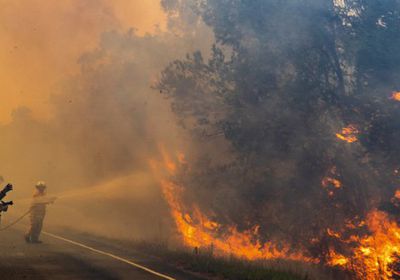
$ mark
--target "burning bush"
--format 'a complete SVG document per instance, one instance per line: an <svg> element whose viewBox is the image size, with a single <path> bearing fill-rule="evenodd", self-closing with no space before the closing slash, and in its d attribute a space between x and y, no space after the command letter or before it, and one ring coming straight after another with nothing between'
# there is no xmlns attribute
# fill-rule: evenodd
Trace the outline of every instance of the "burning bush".
<svg viewBox="0 0 400 280"><path fill-rule="evenodd" d="M381 206L390 201L398 186L398 177L394 171L398 170L400 155L400 110L396 95L388 99L388 93L397 91L397 78L400 73L400 53L397 48L400 38L400 11L397 1L301 1L238 1L192 0L193 7L214 30L217 41L207 62L199 52L172 63L163 71L158 87L171 102L172 108L185 128L190 131L197 148L189 154L190 161L175 169L173 182L163 183L163 190L178 228L187 246L213 246L222 253L233 254L251 259L284 257L342 267L362 279L393 279L399 275L398 266L399 239L398 212L387 213ZM164 5L179 10L179 0L173 5Z"/></svg>

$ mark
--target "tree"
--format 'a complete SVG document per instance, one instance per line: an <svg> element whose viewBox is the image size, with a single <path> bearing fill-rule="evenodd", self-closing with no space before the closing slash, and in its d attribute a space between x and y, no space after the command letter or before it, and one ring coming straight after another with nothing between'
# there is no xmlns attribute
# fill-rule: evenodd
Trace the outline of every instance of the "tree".
<svg viewBox="0 0 400 280"><path fill-rule="evenodd" d="M185 127L192 132L194 139L220 131L232 148L233 161L226 165L213 167L209 164L197 165L198 170L183 175L189 196L198 201L204 209L211 209L219 221L234 224L243 229L249 226L248 221L261 225L260 232L265 240L278 236L293 243L308 246L310 253L323 259L331 245L327 239L327 228L343 229L345 222L364 215L381 201L387 200L395 188L393 171L399 164L399 149L395 144L399 139L399 105L388 98L397 87L397 78L400 73L400 55L398 50L400 34L399 1L346 1L341 4L335 1L313 0L280 1L275 0L199 0L192 3L206 23L213 28L216 39L211 58L206 62L198 52L184 60L173 62L164 70L159 87L170 100L175 113L185 121ZM349 143L334 136L350 124L356 141ZM232 52L227 59L222 49L228 47ZM332 186L333 179L340 181L341 186ZM320 240L312 246L308 245L310 239ZM233 205L220 197L236 201ZM170 6L176 9L179 1ZM205 171L209 180L203 179Z"/></svg>

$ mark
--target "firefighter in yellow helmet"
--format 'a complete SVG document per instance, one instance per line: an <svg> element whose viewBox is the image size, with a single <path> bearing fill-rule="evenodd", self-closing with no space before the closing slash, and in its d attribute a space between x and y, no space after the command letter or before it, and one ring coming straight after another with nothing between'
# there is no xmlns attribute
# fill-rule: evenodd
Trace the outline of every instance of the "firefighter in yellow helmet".
<svg viewBox="0 0 400 280"><path fill-rule="evenodd" d="M28 243L43 243L39 239L40 234L42 229L43 221L46 213L46 209L47 205L53 203L56 199L55 197L49 198L46 194L46 185L44 181L40 181L36 184L30 211L30 227L28 231L25 236L25 241Z"/></svg>

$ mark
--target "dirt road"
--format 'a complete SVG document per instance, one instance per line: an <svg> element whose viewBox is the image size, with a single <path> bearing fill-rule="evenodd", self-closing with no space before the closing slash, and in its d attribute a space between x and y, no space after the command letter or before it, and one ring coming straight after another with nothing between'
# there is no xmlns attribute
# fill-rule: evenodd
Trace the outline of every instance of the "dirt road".
<svg viewBox="0 0 400 280"><path fill-rule="evenodd" d="M163 263L156 259L133 252L127 248L119 248L92 238L71 233L65 234L54 232L42 235L43 244L38 245L26 244L23 239L23 230L19 228L13 228L6 231L0 232L0 279L12 280L17 279L41 279L56 280L63 279L67 280L94 279L98 280L113 279L139 279L148 280L179 279L198 280L199 278L184 273Z"/></svg>

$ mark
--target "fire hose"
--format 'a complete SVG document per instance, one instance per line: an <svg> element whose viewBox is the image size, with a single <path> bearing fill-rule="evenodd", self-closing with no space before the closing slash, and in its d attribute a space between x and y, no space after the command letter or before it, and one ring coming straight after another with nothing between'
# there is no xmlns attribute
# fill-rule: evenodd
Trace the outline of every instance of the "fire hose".
<svg viewBox="0 0 400 280"><path fill-rule="evenodd" d="M111 253L96 249L75 241L53 234L49 232L43 231L43 234L69 243L89 250L96 253L107 256L119 261L123 262L132 266L140 269L157 276L164 279L171 280L177 280L174 278L158 272L147 267L136 263ZM18 218L4 227L0 228L0 231L3 231L11 227L19 222L31 212L32 210L30 209Z"/></svg>
<svg viewBox="0 0 400 280"><path fill-rule="evenodd" d="M31 210L29 210L26 212L21 216L15 220L4 227L2 227L1 226L0 231L3 231L13 226L19 222L31 212Z"/></svg>

